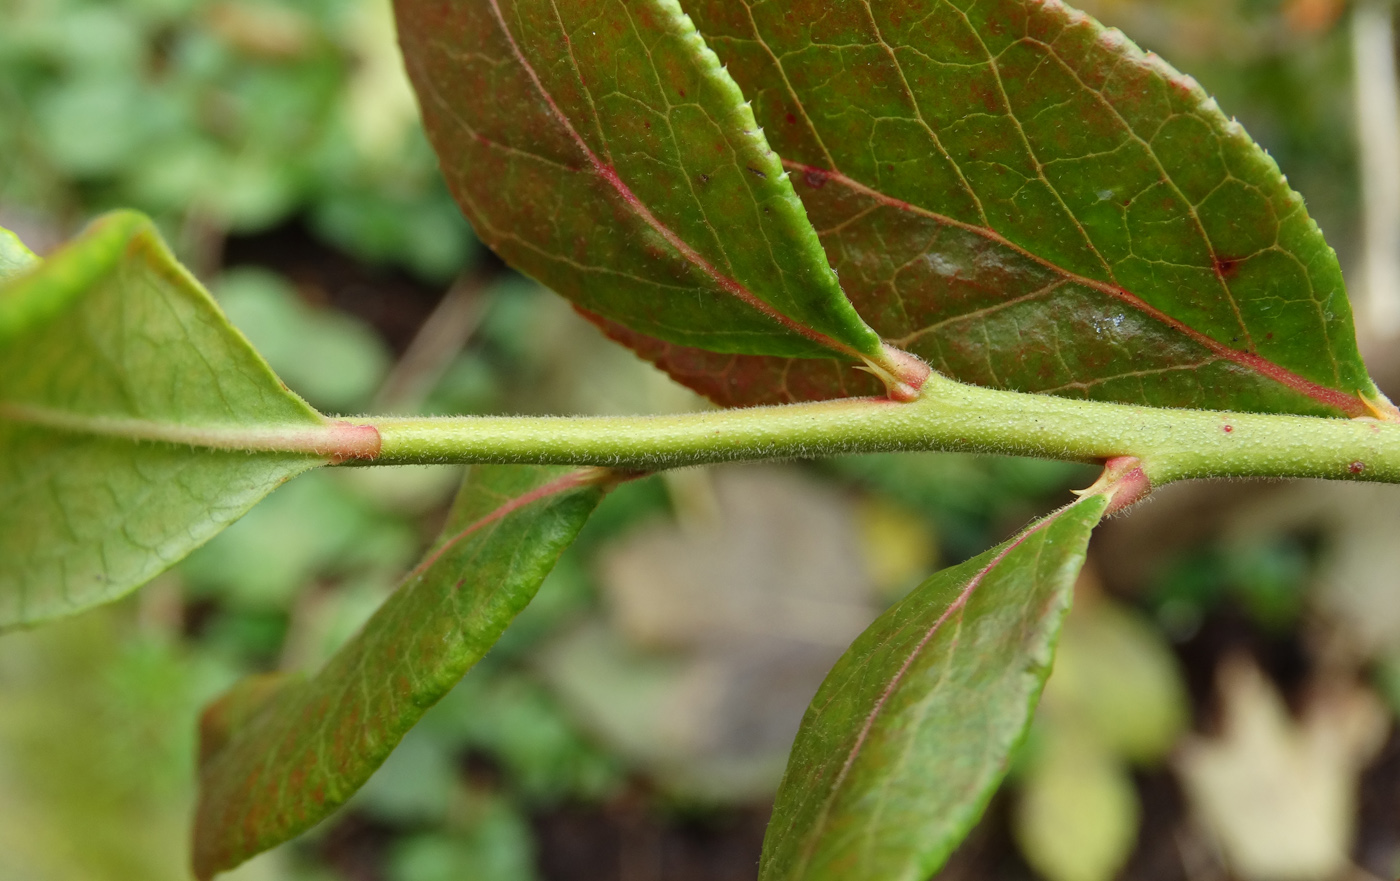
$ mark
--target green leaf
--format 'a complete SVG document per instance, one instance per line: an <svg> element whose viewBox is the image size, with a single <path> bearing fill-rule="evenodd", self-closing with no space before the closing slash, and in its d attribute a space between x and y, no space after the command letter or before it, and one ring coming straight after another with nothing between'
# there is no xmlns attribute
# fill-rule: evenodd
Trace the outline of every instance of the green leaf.
<svg viewBox="0 0 1400 881"><path fill-rule="evenodd" d="M581 308L580 313L600 328L606 336L627 347L683 384L722 406L739 407L782 404L838 398L878 395L882 389L879 380L870 373L856 369L839 360L729 354L676 344L650 336Z"/></svg>
<svg viewBox="0 0 1400 881"><path fill-rule="evenodd" d="M0 287L0 628L29 624L79 611L125 594L189 553L290 477L335 458L372 455L379 448L377 431L327 421L285 389L192 277L175 262L148 221L133 213L108 215L58 254ZM2 253L22 254L10 243Z"/></svg>
<svg viewBox="0 0 1400 881"><path fill-rule="evenodd" d="M392 356L374 328L345 312L308 307L289 280L275 273L253 268L239 268L224 273L213 287L221 307L290 388L324 411L346 413L363 412L392 365Z"/></svg>
<svg viewBox="0 0 1400 881"><path fill-rule="evenodd" d="M925 369L882 344L849 304L777 156L770 149L738 89L674 0L551 2L547 0L406 0L396 4L402 46L429 132L452 190L483 240L514 264L584 308L654 337L720 352L839 358L918 385Z"/></svg>
<svg viewBox="0 0 1400 881"><path fill-rule="evenodd" d="M760 871L761 880L921 881L935 871L976 821L1006 771L1008 756L1024 735L1051 664L1053 649L1092 530L1106 509L1108 496L1093 494L1042 519L1011 540L963 564L938 573L879 618L840 659L814 698L797 736L768 830Z"/></svg>
<svg viewBox="0 0 1400 881"><path fill-rule="evenodd" d="M0 228L0 284L32 267L38 262L38 258L10 231Z"/></svg>
<svg viewBox="0 0 1400 881"><path fill-rule="evenodd" d="M1129 607L1098 596L1088 603L1081 603L1066 623L1057 658L1055 673L1047 687L1043 707L1053 711L1054 721L1070 720L1089 731L1111 753L1126 760L1146 764L1159 762L1168 754L1190 721L1190 700L1179 664L1161 629Z"/></svg>
<svg viewBox="0 0 1400 881"><path fill-rule="evenodd" d="M1050 732L1020 781L1021 785L1012 822L1014 836L1024 857L1046 881L1109 881L1119 875L1135 844L1141 811L1133 781L1125 763L1091 734L1066 725Z"/></svg>
<svg viewBox="0 0 1400 881"><path fill-rule="evenodd" d="M1081 13L1049 0L975 0L959 4L912 0L690 0L685 6L741 87L793 180L847 294L877 333L955 379L994 387L1160 406L1357 416L1390 409L1365 372L1355 344L1351 315L1336 257L1270 157L1189 78ZM727 405L843 395L855 381L850 366L774 358L714 358L641 339L623 339L680 379ZM686 342L634 325L611 333L617 338L646 334L674 343Z"/></svg>
<svg viewBox="0 0 1400 881"><path fill-rule="evenodd" d="M608 472L525 466L479 466L470 470L447 524L434 549L351 641L314 678L266 677L246 681L208 709L202 723L201 794L195 829L194 862L196 874L204 880L304 831L334 811L369 778L418 719L481 658L530 599L604 494Z"/></svg>

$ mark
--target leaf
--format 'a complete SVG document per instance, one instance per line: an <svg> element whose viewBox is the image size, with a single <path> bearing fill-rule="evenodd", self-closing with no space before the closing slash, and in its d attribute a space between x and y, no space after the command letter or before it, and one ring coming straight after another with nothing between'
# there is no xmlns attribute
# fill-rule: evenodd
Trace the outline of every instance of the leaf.
<svg viewBox="0 0 1400 881"><path fill-rule="evenodd" d="M778 157L770 149L738 89L674 1L555 0L403 0L396 4L401 43L429 132L452 190L481 237L511 263L590 311L659 339L720 352L841 359L918 386L927 369L881 343L846 300Z"/></svg>
<svg viewBox="0 0 1400 881"><path fill-rule="evenodd" d="M225 681L220 664L178 640L178 632L149 616L139 624L132 608L118 607L69 619L55 626L8 634L0 642L0 809L0 878L56 881L188 881L183 837L188 826L188 803L193 787L188 770L193 754L192 724L210 685ZM75 829L84 830L82 847L71 846Z"/></svg>
<svg viewBox="0 0 1400 881"><path fill-rule="evenodd" d="M310 308L287 278L267 270L242 267L224 272L213 289L221 307L285 383L318 408L333 412L362 413L392 366L393 358L381 336L368 323L339 310Z"/></svg>
<svg viewBox="0 0 1400 881"><path fill-rule="evenodd" d="M1042 704L1043 714L1056 724L1070 722L1089 731L1109 753L1124 760L1151 765L1166 757L1190 721L1190 701L1179 664L1161 629L1128 606L1097 595L1088 602L1081 601L1065 625L1058 651L1054 674L1047 687Z"/></svg>
<svg viewBox="0 0 1400 881"><path fill-rule="evenodd" d="M1023 777L1011 826L1020 850L1039 875L1050 881L1110 881L1121 872L1136 842L1141 811L1133 781L1125 763L1091 734L1068 725L1052 732Z"/></svg>
<svg viewBox="0 0 1400 881"><path fill-rule="evenodd" d="M877 333L957 380L1001 388L1160 406L1354 416L1393 411L1369 379L1358 354L1342 277L1335 255L1270 157L1189 78L1078 11L1048 0L973 0L960 4L913 0L875 4L860 0L690 0L687 10L741 87L793 180L847 294ZM647 329L634 324L619 337L682 381L729 405L841 396L853 386L850 366L772 358L709 359L635 338Z"/></svg>
<svg viewBox="0 0 1400 881"><path fill-rule="evenodd" d="M965 563L936 574L881 617L845 652L812 701L796 739L765 841L760 880L921 881L937 869L978 818L1006 770L1008 756L1023 737L1050 668L1053 648L1091 532L1107 506L1107 496L1091 495L1039 521L1013 539Z"/></svg>
<svg viewBox="0 0 1400 881"><path fill-rule="evenodd" d="M72 245L0 288L0 628L29 624L79 611L127 593L189 553L290 477L333 459L375 455L378 432L328 421L284 389L259 356L225 320L205 291L172 257L147 219L119 212L97 222Z"/></svg>
<svg viewBox="0 0 1400 881"><path fill-rule="evenodd" d="M647 335L580 308L579 313L600 328L606 336L627 347L680 382L722 406L773 405L842 397L874 396L881 393L881 384L875 376L863 371L847 369L847 365L839 359L812 359L730 354L673 344Z"/></svg>
<svg viewBox="0 0 1400 881"><path fill-rule="evenodd" d="M602 497L608 471L512 466L477 466L470 471L436 547L351 641L312 679L287 676L247 680L207 710L201 726L201 794L195 827L194 870L204 880L308 829L335 810L369 778L418 719L480 659L529 600Z"/></svg>
<svg viewBox="0 0 1400 881"><path fill-rule="evenodd" d="M31 268L38 262L38 258L23 244L15 234L0 227L0 284Z"/></svg>

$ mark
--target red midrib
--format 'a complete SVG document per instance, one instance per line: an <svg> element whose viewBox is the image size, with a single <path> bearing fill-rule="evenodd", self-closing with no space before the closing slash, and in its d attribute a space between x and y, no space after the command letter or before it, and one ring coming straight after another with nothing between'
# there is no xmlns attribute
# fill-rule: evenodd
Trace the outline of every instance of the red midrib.
<svg viewBox="0 0 1400 881"><path fill-rule="evenodd" d="M1058 274L1068 281L1093 289L1124 303L1195 342L1220 357L1245 367L1260 375L1352 417L1368 415L1369 411L1359 397L1315 383L1256 354L1236 350L1200 332L1156 308L1120 286L1074 273L1012 242L992 229L964 222L884 194L841 173L784 159L785 168L822 177L898 210L926 217L937 222L965 230L1011 250Z"/></svg>
<svg viewBox="0 0 1400 881"><path fill-rule="evenodd" d="M688 262L697 267L729 294L789 330L830 349L857 359L863 358L855 349L797 321L782 313L734 279L722 273L677 234L659 220L622 180L614 167L602 161L586 143L559 107L522 51L506 22L497 0L490 0L492 11L515 57L558 122L583 153L596 175L612 188L634 213L665 239Z"/></svg>
<svg viewBox="0 0 1400 881"><path fill-rule="evenodd" d="M538 500L574 489L600 483L607 478L608 473L605 469L588 468L563 475L532 490L509 500L485 516L472 523L453 535L423 559L405 579L407 583L422 575L452 548L480 529Z"/></svg>

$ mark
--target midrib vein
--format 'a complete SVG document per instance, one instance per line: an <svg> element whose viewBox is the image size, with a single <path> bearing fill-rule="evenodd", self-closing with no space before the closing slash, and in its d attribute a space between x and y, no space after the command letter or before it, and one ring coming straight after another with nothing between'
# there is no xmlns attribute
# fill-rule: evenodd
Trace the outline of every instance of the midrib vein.
<svg viewBox="0 0 1400 881"><path fill-rule="evenodd" d="M447 553L463 541L484 527L499 520L536 501L575 489L605 484L613 475L604 468L586 468L565 474L521 495L506 500L494 510L455 533L427 556L403 581L407 584L422 576Z"/></svg>
<svg viewBox="0 0 1400 881"><path fill-rule="evenodd" d="M789 330L830 349L858 360L866 360L862 353L788 316L757 296L741 283L722 273L692 246L659 220L622 180L614 167L602 161L581 136L556 102L523 52L507 23L498 0L489 0L492 12L515 58L548 108L551 114L584 155L595 175L611 187L634 213L656 232L686 260L711 278L722 290Z"/></svg>
<svg viewBox="0 0 1400 881"><path fill-rule="evenodd" d="M380 450L380 437L375 427L327 420L321 425L263 425L248 427L229 425L187 425L132 417L82 414L30 404L0 402L0 423L10 422L71 433L140 442L150 442L228 451L304 454L324 457L334 461L376 458Z"/></svg>
<svg viewBox="0 0 1400 881"><path fill-rule="evenodd" d="M1256 354L1235 349L1203 333L1149 304L1123 287L1076 273L1013 242L991 228L969 223L887 195L839 172L783 159L783 166L789 170L812 174L838 184L896 210L925 217L940 224L961 229L1007 249L1055 273L1067 281L1095 290L1129 306L1207 349L1217 356L1247 368L1264 377L1352 417L1368 415L1369 411L1359 397L1318 384Z"/></svg>

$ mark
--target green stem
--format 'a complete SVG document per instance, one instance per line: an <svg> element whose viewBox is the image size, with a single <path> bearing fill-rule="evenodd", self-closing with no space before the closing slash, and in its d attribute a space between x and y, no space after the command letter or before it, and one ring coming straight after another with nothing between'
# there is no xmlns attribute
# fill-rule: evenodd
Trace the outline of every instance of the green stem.
<svg viewBox="0 0 1400 881"><path fill-rule="evenodd" d="M971 451L1092 462L1135 455L1154 486L1191 477L1308 477L1400 482L1400 425L1375 421L1136 407L992 390L957 383L935 375L927 381L918 400L908 403L863 399L664 416L634 417L473 417L426 419L368 418L351 421L377 427L383 446L375 464L493 462L564 463L644 470L719 462L905 450Z"/></svg>

